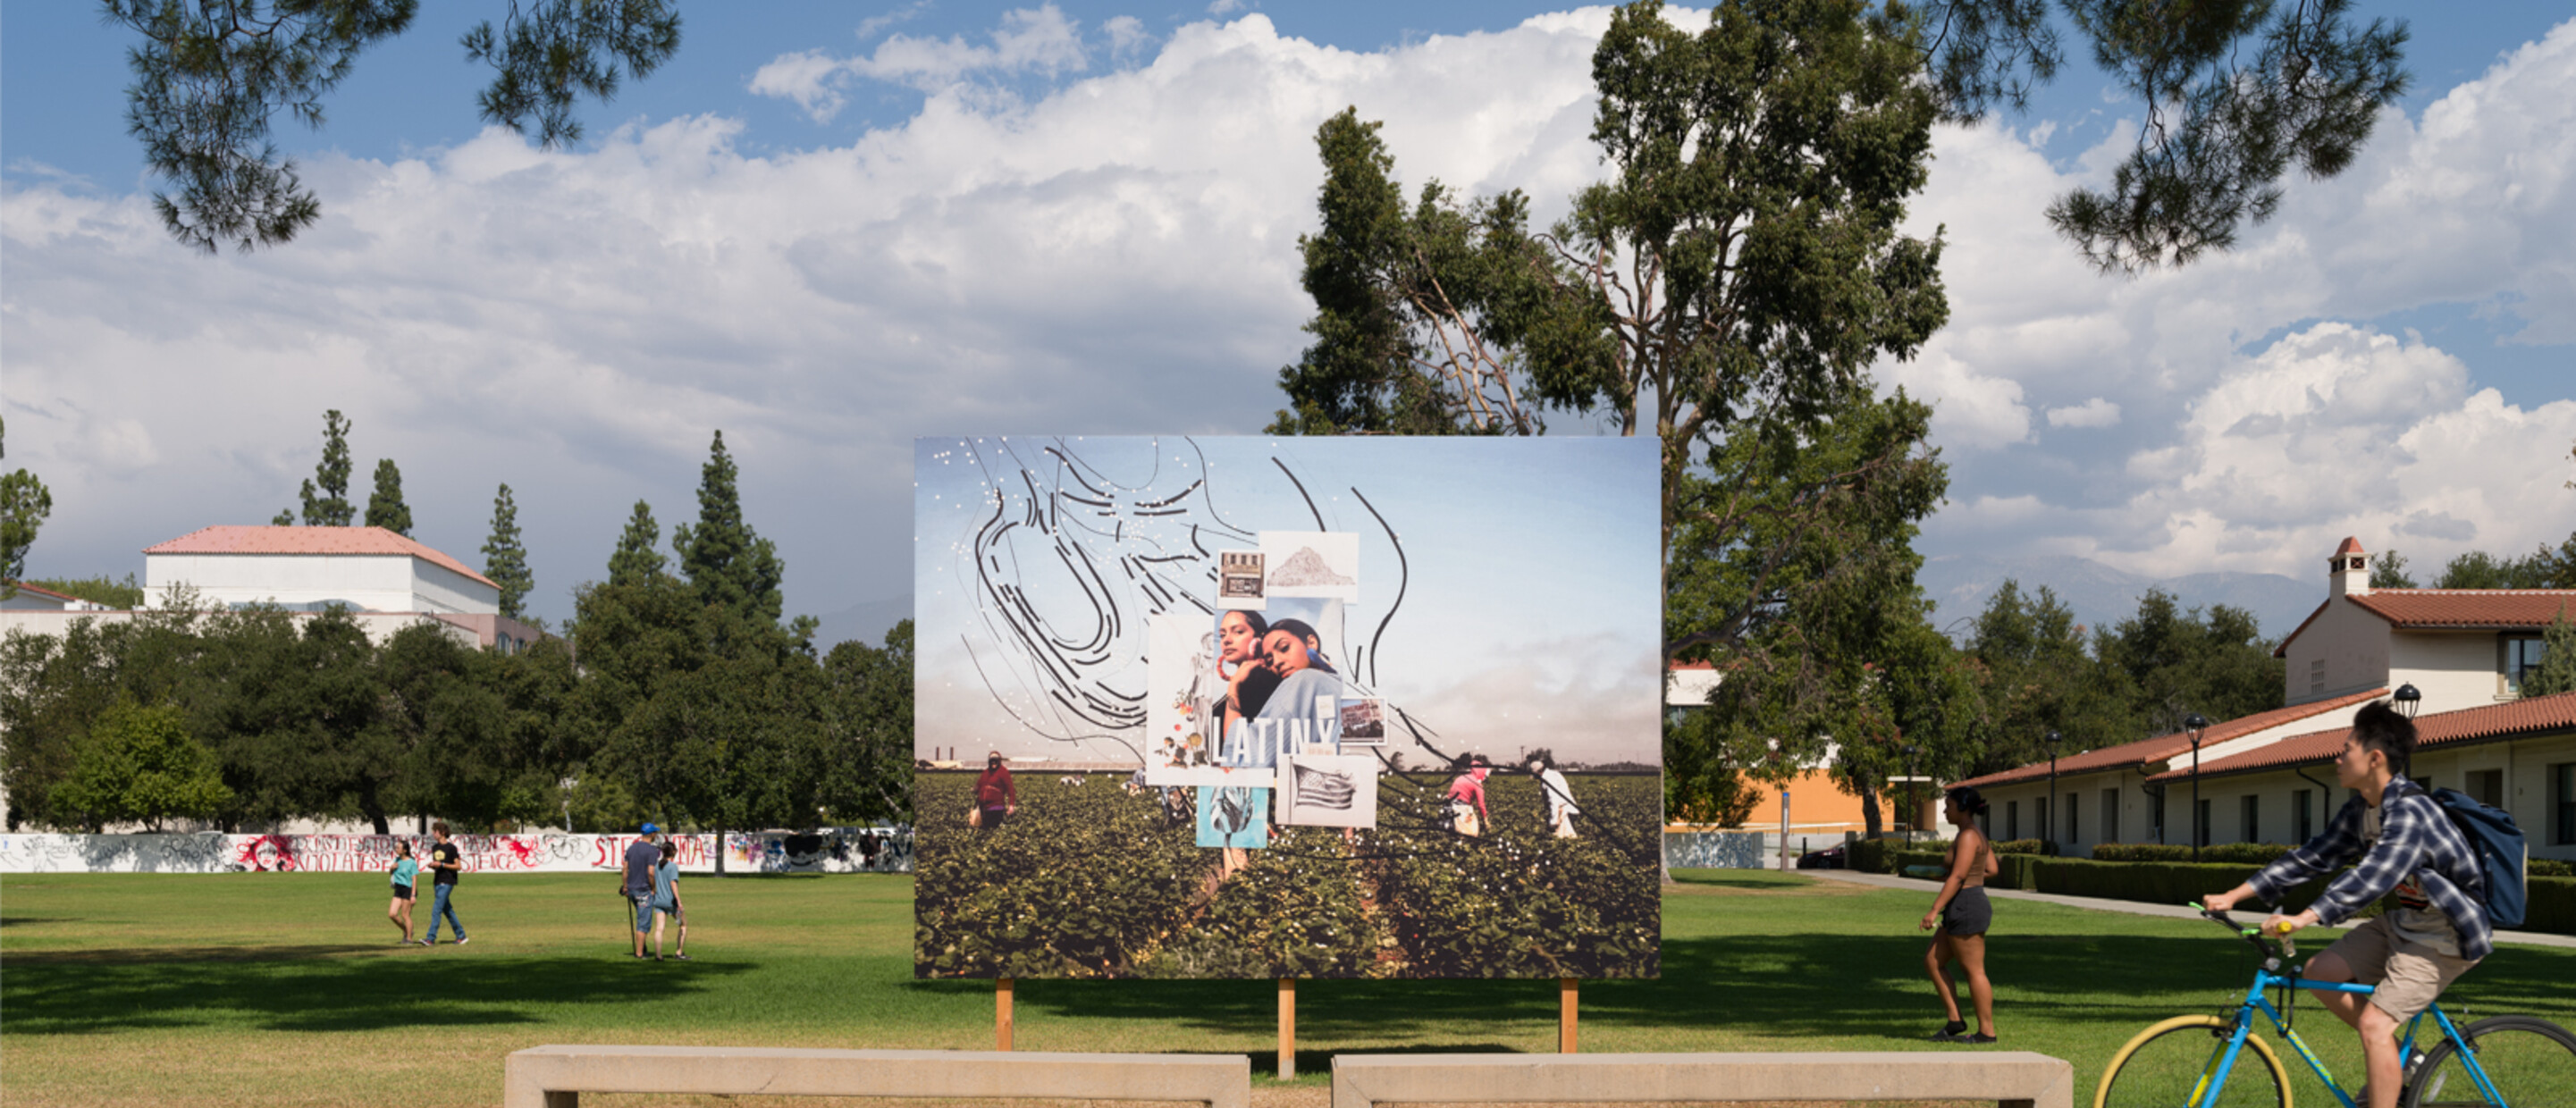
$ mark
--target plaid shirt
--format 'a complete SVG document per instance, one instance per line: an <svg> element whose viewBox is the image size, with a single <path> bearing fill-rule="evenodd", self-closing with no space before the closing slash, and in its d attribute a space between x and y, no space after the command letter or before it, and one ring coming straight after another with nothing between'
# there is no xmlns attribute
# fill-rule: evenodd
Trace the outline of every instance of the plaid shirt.
<svg viewBox="0 0 2576 1108"><path fill-rule="evenodd" d="M2295 884L2331 872L2359 855L2355 868L2332 880L2312 906L2321 924L2335 924L2383 897L2410 875L2416 878L2431 902L2454 926L2463 958L2483 959L2492 950L2492 928L2483 907L2484 879L2465 837L2418 784L2398 775L2386 787L2381 797L2382 827L2375 843L2365 843L2362 836L2366 804L2358 794L2344 804L2322 834L2262 869L2249 882L2266 901L2277 903Z"/></svg>

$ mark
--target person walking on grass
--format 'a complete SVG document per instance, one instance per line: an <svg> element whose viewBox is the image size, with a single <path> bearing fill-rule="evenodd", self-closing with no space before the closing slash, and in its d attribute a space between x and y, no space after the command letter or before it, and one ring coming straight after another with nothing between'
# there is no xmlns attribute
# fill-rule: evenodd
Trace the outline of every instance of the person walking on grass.
<svg viewBox="0 0 2576 1108"><path fill-rule="evenodd" d="M632 949L633 958L646 959L645 941L654 924L655 867L662 853L653 838L661 831L652 821L641 824L639 837L623 851L619 893L630 902L634 919Z"/></svg>
<svg viewBox="0 0 2576 1108"><path fill-rule="evenodd" d="M1961 830L1951 844L1945 880L1933 906L1920 920L1922 930L1940 929L1925 957L1927 970L1938 991L1948 1018L1944 1028L1930 1037L1936 1042L1991 1043L1996 1041L1991 985L1985 971L1985 938L1992 921L1992 907L1983 886L1987 878L2000 870L1987 837L1976 821L1990 806L1975 789L1964 785L1947 792L1945 818ZM1970 1033L1943 965L1956 960L1966 977L1977 1020L1977 1031Z"/></svg>
<svg viewBox="0 0 2576 1108"><path fill-rule="evenodd" d="M429 868L434 871L433 887L434 899L431 923L422 945L435 946L442 917L455 932L456 945L465 945L469 939L453 908L452 894L462 868L460 848L452 841L450 826L442 819L431 824L436 843L431 850Z"/></svg>
<svg viewBox="0 0 2576 1108"><path fill-rule="evenodd" d="M2310 908L2294 914L2271 913L2262 927L2275 935L2347 919L2393 892L2396 907L2351 929L2307 963L2299 977L2317 982L2376 984L2368 998L2344 992L2314 991L2317 1001L2359 1033L2366 1072L2362 1108L2395 1108L2405 1067L2395 1035L2492 950L2492 926L2485 912L2486 878L2464 835L2421 785L2406 777L2417 738L2414 723L2382 700L2360 708L2334 765L2338 783L2353 793L2321 834L2278 859L2232 890L2201 898L2207 909L2224 912L2254 897L2275 904L2299 883L2355 864L2332 879Z"/></svg>
<svg viewBox="0 0 2576 1108"><path fill-rule="evenodd" d="M413 935L412 912L415 901L415 881L419 868L409 843L396 838L394 845L396 858L391 868L391 899L387 917L402 931L401 946L416 945Z"/></svg>
<svg viewBox="0 0 2576 1108"><path fill-rule="evenodd" d="M677 885L679 874L676 843L666 838L660 847L659 860L653 871L653 901L656 918L653 931L655 959L661 958L663 928L666 921L676 928L675 960L690 960L685 948L687 929L685 910Z"/></svg>

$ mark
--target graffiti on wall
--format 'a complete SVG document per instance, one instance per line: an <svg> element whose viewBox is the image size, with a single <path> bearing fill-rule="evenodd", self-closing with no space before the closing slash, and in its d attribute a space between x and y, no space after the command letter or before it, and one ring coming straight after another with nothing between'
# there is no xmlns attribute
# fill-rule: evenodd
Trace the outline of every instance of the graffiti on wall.
<svg viewBox="0 0 2576 1108"><path fill-rule="evenodd" d="M396 842L410 842L416 857L425 856L435 838L415 835L283 834L235 835L205 834L0 834L0 873L105 872L209 873L232 872L384 872L393 868ZM848 828L810 834L753 833L725 835L726 869L736 872L910 872L912 835L908 828ZM636 836L542 833L519 835L461 835L453 838L466 873L596 872L614 870ZM684 872L709 873L716 869L715 835L673 835L677 861Z"/></svg>

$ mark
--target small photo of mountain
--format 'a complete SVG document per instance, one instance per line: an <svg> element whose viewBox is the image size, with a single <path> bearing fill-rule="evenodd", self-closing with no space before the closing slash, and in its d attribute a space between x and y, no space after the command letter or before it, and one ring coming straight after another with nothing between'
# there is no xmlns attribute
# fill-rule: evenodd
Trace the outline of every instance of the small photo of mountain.
<svg viewBox="0 0 2576 1108"><path fill-rule="evenodd" d="M1359 534L1350 532L1287 532L1265 531L1260 533L1260 547L1268 569L1265 590L1266 596L1332 598L1350 602L1358 601Z"/></svg>

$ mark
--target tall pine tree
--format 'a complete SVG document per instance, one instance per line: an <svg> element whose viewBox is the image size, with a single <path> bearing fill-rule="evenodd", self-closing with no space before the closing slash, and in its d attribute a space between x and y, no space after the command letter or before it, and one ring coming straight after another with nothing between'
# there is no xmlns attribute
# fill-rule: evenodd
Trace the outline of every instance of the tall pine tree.
<svg viewBox="0 0 2576 1108"><path fill-rule="evenodd" d="M347 496L352 467L347 435L351 425L338 409L326 411L325 441L322 459L317 465L315 478L305 481L301 486L302 522L308 526L349 526L356 514Z"/></svg>
<svg viewBox="0 0 2576 1108"><path fill-rule="evenodd" d="M384 528L409 537L413 525L411 513L403 499L400 473L395 462L389 458L380 460L374 474L374 488L368 503L365 519L367 526Z"/></svg>
<svg viewBox="0 0 2576 1108"><path fill-rule="evenodd" d="M782 611L783 567L771 541L760 538L743 517L738 490L738 469L725 447L720 430L715 434L698 493L700 515L697 524L675 526L672 545L680 557L682 573L705 604L726 606L746 616L775 623Z"/></svg>
<svg viewBox="0 0 2576 1108"><path fill-rule="evenodd" d="M609 585L649 585L666 570L667 560L658 550L660 529L647 502L639 499L634 506L632 514L609 561Z"/></svg>
<svg viewBox="0 0 2576 1108"><path fill-rule="evenodd" d="M527 564L511 488L504 483L499 485L494 505L490 536L481 548L486 560L485 575L500 588L500 613L513 619L523 619L523 601L533 588L533 574Z"/></svg>

